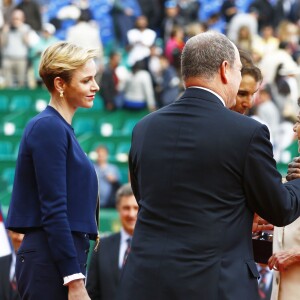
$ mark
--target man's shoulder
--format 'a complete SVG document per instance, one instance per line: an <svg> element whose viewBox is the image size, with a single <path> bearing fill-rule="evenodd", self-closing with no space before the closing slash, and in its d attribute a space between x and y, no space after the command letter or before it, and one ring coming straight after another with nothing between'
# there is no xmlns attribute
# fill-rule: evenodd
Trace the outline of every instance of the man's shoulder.
<svg viewBox="0 0 300 300"><path fill-rule="evenodd" d="M110 243L119 239L120 239L121 234L119 233L121 232L119 232L115 233L109 234L105 236L102 238L101 239L101 243L108 244L106 243Z"/></svg>
<svg viewBox="0 0 300 300"><path fill-rule="evenodd" d="M262 127L263 125L263 124L254 118L239 113L228 109L227 112L227 117L235 123L240 124L241 127L245 127L249 129L254 128Z"/></svg>
<svg viewBox="0 0 300 300"><path fill-rule="evenodd" d="M12 259L12 254L8 254L10 255L7 255L0 257L0 269L2 270L6 270L10 268L10 266Z"/></svg>

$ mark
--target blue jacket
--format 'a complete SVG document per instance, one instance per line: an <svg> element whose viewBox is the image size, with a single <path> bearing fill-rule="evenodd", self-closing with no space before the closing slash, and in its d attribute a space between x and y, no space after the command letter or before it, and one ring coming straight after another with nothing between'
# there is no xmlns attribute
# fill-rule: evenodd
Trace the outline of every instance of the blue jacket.
<svg viewBox="0 0 300 300"><path fill-rule="evenodd" d="M48 106L45 110L33 118L28 124L25 129L20 145L13 188L12 197L6 223L7 228L15 231L24 233L34 228L42 228L47 233L50 248L55 262L59 262L58 266L63 276L81 272L79 266L72 236L72 231L87 233L94 240L97 234L97 229L95 213L98 191L97 179L94 167L81 148L71 127L54 108Z"/></svg>

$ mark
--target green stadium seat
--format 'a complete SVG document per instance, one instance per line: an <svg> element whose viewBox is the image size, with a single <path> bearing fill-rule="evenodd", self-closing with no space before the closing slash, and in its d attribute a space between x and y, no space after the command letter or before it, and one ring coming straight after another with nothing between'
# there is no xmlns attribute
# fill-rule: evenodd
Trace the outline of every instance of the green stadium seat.
<svg viewBox="0 0 300 300"><path fill-rule="evenodd" d="M31 91L30 93L31 97L35 100L34 101L41 99L44 100L48 102L50 101L50 94L48 90L43 88L36 88L36 89Z"/></svg>
<svg viewBox="0 0 300 300"><path fill-rule="evenodd" d="M19 150L20 142L18 142L14 145L13 149L14 147L13 154L14 159L17 159Z"/></svg>
<svg viewBox="0 0 300 300"><path fill-rule="evenodd" d="M6 219L9 206L11 198L11 192L7 190L4 190L0 192L0 198L1 208L3 215L4 219Z"/></svg>
<svg viewBox="0 0 300 300"><path fill-rule="evenodd" d="M0 95L0 112L7 112L9 108L9 97L6 95Z"/></svg>
<svg viewBox="0 0 300 300"><path fill-rule="evenodd" d="M125 165L119 166L119 168L121 175L121 183L124 184L129 182L129 171L128 164L123 164Z"/></svg>
<svg viewBox="0 0 300 300"><path fill-rule="evenodd" d="M90 118L76 118L74 121L73 127L76 135L81 135L85 133L91 133L95 131L95 123L94 119Z"/></svg>
<svg viewBox="0 0 300 300"><path fill-rule="evenodd" d="M13 157L13 144L11 142L7 141L0 141L0 160L5 160L14 158Z"/></svg>
<svg viewBox="0 0 300 300"><path fill-rule="evenodd" d="M123 135L127 135L131 136L132 132L132 131L134 127L140 119L141 118L131 118L127 119L124 123L124 124L122 128L122 133Z"/></svg>
<svg viewBox="0 0 300 300"><path fill-rule="evenodd" d="M11 189L13 184L15 172L15 168L8 168L4 169L1 175L2 178L7 184L10 188Z"/></svg>
<svg viewBox="0 0 300 300"><path fill-rule="evenodd" d="M99 133L103 136L108 136L119 135L124 122L124 115L123 111L119 110L121 111L115 111L107 114L101 117L98 123Z"/></svg>
<svg viewBox="0 0 300 300"><path fill-rule="evenodd" d="M128 160L128 156L131 145L131 142L120 142L117 146L115 153L116 160L120 162L127 162Z"/></svg>
<svg viewBox="0 0 300 300"><path fill-rule="evenodd" d="M26 95L16 95L12 96L9 107L9 110L13 112L14 111L24 111L32 109L32 104L33 102L31 97L32 96L24 94Z"/></svg>
<svg viewBox="0 0 300 300"><path fill-rule="evenodd" d="M101 97L99 93L95 95L94 104L92 108L90 109L93 110L100 111L105 110L104 101L102 97Z"/></svg>
<svg viewBox="0 0 300 300"><path fill-rule="evenodd" d="M114 209L113 209L104 208L100 209L100 231L101 233L105 233L118 232L120 229L120 222L118 212Z"/></svg>

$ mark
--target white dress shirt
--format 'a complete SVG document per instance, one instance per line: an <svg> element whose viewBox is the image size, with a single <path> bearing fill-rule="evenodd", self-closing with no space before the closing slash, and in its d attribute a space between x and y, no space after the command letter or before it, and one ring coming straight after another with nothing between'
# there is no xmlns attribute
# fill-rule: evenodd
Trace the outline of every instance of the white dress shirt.
<svg viewBox="0 0 300 300"><path fill-rule="evenodd" d="M207 88L202 87L198 86L191 86L188 88L196 88L205 90L213 94L217 97L218 97L218 98L222 103L226 108L225 102L220 95L219 95L213 91Z"/></svg>
<svg viewBox="0 0 300 300"><path fill-rule="evenodd" d="M127 242L128 238L132 238L122 227L120 233L121 234L120 243L119 258L119 262L118 264L120 269L122 268L123 264L124 257L128 244Z"/></svg>

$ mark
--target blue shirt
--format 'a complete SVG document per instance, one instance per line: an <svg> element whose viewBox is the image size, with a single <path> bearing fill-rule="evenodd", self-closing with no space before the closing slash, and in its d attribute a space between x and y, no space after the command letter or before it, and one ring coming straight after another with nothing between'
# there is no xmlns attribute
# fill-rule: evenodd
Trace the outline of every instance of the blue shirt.
<svg viewBox="0 0 300 300"><path fill-rule="evenodd" d="M104 167L99 167L101 166L95 164L95 168L97 175L98 179L98 183L100 198L100 206L102 207L106 207L110 204L109 202L113 188L112 183L108 181L107 177L108 175L112 175L116 178L116 182L120 182L120 176L121 178L120 172L117 166L110 164L106 164L106 166Z"/></svg>

